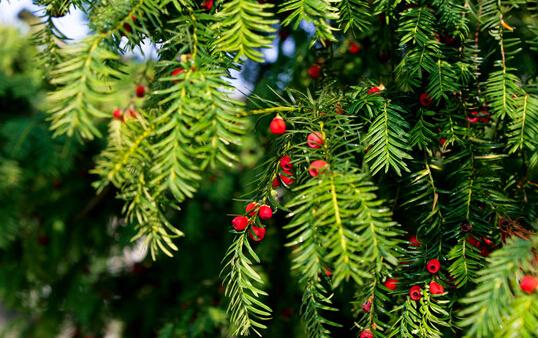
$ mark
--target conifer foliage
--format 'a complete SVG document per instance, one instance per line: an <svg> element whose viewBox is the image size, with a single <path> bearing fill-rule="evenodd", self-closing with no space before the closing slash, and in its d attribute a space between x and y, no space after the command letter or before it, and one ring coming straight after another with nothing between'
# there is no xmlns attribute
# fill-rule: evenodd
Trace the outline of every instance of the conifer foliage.
<svg viewBox="0 0 538 338"><path fill-rule="evenodd" d="M195 196L208 174L242 166L242 142L253 133L264 148L265 160L259 163L256 182L240 193L249 198L228 228L234 237L223 260L221 276L228 301L227 315L233 335L265 334L275 312L271 292L276 277L267 275L279 262L263 256L266 243L285 249L298 290L297 306L308 337L353 336L368 337L534 337L538 331L538 291L532 282L538 277L538 150L537 29L531 24L538 19L536 2L524 0L403 0L293 0L281 1L231 0L212 1L174 0L40 1L46 14L34 41L51 51L45 69L50 88L47 98L48 119L54 135L86 142L99 137L107 142L93 170L98 193L113 185L124 203L123 216L137 230L133 239L143 239L155 260L159 253L185 255L175 238L190 235L169 220L169 212ZM124 55L138 48L144 40L155 46L158 56L141 76L148 89L119 107L111 106L111 99L130 71ZM68 44L49 19L76 7L87 14L92 34L81 41ZM230 82L234 69L256 69L253 93L245 100L238 99ZM264 51L271 47L279 52L277 62L264 62ZM291 58L281 50L284 40L293 38L294 48ZM228 224L224 221L216 229L224 229Z"/></svg>

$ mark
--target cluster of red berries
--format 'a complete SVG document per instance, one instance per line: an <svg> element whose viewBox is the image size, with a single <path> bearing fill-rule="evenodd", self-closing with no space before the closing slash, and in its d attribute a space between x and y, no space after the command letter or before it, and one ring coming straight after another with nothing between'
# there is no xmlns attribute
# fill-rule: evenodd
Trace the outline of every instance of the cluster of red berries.
<svg viewBox="0 0 538 338"><path fill-rule="evenodd" d="M480 250L481 255L485 257L489 256L490 252L495 248L495 246L494 242L490 239L486 237L482 237L481 241L472 235L469 235L466 240L470 244Z"/></svg>
<svg viewBox="0 0 538 338"><path fill-rule="evenodd" d="M122 109L118 108L115 108L112 114L114 119L119 121L124 122L126 118L136 118L137 114L136 111L132 108L128 108L124 113Z"/></svg>
<svg viewBox="0 0 538 338"><path fill-rule="evenodd" d="M280 181L287 187L291 185L295 182L293 171L293 165L291 157L287 155L281 157L279 164L281 171L277 177L275 177L272 184L273 188L280 186Z"/></svg>
<svg viewBox="0 0 538 338"><path fill-rule="evenodd" d="M273 212L271 208L267 205L260 205L256 202L251 202L247 204L245 209L246 215L242 215L234 217L232 221L232 226L236 231L241 232L245 230L250 225L249 237L253 240L257 242L261 241L265 236L266 232L266 228L260 223L256 223L257 219L262 220L268 220L272 218Z"/></svg>
<svg viewBox="0 0 538 338"><path fill-rule="evenodd" d="M427 271L432 274L436 274L440 271L441 267L440 261L434 258L429 260L426 265ZM422 288L418 285L412 285L409 290L409 295L411 299L417 301L422 298ZM443 286L436 282L432 280L429 284L429 289L431 294L443 294L445 291ZM393 278L387 278L383 285L388 289L393 291L397 289L398 280ZM420 243L415 235L409 236L409 244L416 247L420 246Z"/></svg>
<svg viewBox="0 0 538 338"><path fill-rule="evenodd" d="M307 140L306 142L308 147L314 149L318 149L322 147L325 143L325 138L323 134L319 132L312 132L307 136ZM308 170L310 176L315 177L321 173L327 168L328 164L326 161L320 160L316 160L310 163Z"/></svg>
<svg viewBox="0 0 538 338"><path fill-rule="evenodd" d="M291 171L293 167L290 156L284 156L280 161L280 166L283 173L279 175L280 180L286 185L290 185L294 182ZM287 129L285 120L281 116L277 115L271 120L269 127L272 134L277 135L281 135L285 133ZM319 149L325 144L325 138L321 132L313 132L308 135L306 140L307 146L313 149ZM310 163L308 170L309 174L314 178L328 168L328 162L321 160L316 160ZM273 187L279 186L279 181L277 177L273 181Z"/></svg>
<svg viewBox="0 0 538 338"><path fill-rule="evenodd" d="M479 111L471 111L467 117L466 118L467 121L472 124L481 123L485 124L489 123L490 119L490 113L486 110L483 110Z"/></svg>
<svg viewBox="0 0 538 338"><path fill-rule="evenodd" d="M434 258L428 261L426 265L426 269L432 274L436 274L440 270L441 266L439 260ZM422 295L422 288L418 285L413 285L409 290L409 295L411 299L417 301L421 299ZM435 281L431 281L429 284L429 289L431 294L442 294L445 292L444 287Z"/></svg>

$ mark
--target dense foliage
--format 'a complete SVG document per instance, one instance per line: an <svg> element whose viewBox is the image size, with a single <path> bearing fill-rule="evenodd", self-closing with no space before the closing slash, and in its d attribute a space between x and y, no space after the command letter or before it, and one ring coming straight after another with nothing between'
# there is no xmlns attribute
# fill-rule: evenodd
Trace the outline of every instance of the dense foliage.
<svg viewBox="0 0 538 338"><path fill-rule="evenodd" d="M42 318L25 326L29 336L48 336L62 324L72 323L85 333L102 333L110 317L126 323L127 336L151 336L158 332L161 337L260 335L324 337L534 337L538 329L538 115L536 2L523 0L371 0L290 0L282 2L247 0L40 1L44 13L34 31L35 56L18 34L3 34L0 89L8 108L2 114L2 185L2 216L6 235L1 239L0 294L9 305ZM87 14L91 35L80 41L68 42L52 20L76 8ZM119 254L146 247L151 256L127 269L128 262L114 272ZM147 41L158 51L156 60L129 60L127 56ZM230 80L237 69L252 89L243 101ZM34 95L43 86L48 91L45 99ZM21 115L18 101L23 101L26 112Z"/></svg>

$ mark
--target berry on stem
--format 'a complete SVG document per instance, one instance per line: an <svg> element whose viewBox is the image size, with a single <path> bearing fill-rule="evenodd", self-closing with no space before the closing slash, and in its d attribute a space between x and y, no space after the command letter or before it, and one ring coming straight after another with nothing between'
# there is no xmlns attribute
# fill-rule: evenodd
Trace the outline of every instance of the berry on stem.
<svg viewBox="0 0 538 338"><path fill-rule="evenodd" d="M361 50L361 45L358 43L354 41L352 41L349 43L348 50L349 53L354 55L359 53Z"/></svg>
<svg viewBox="0 0 538 338"><path fill-rule="evenodd" d="M385 88L384 84L381 83L380 85L376 86L373 87L368 90L367 94L373 94L378 93L384 90Z"/></svg>
<svg viewBox="0 0 538 338"><path fill-rule="evenodd" d="M271 219L273 214L272 210L269 206L265 205L262 205L259 209L258 213L260 218L260 219L265 220Z"/></svg>
<svg viewBox="0 0 538 338"><path fill-rule="evenodd" d="M481 242L473 236L471 235L467 237L467 242L471 245L479 249L481 248Z"/></svg>
<svg viewBox="0 0 538 338"><path fill-rule="evenodd" d="M411 235L409 238L409 245L414 247L418 247L420 246L420 242L418 240L416 235Z"/></svg>
<svg viewBox="0 0 538 338"><path fill-rule="evenodd" d="M324 171L328 165L328 163L322 160L316 160L311 163L309 167L309 173L312 177L316 177L317 176Z"/></svg>
<svg viewBox="0 0 538 338"><path fill-rule="evenodd" d="M431 105L433 101L431 97L426 93L421 93L419 96L419 102L422 106L427 107Z"/></svg>
<svg viewBox="0 0 538 338"><path fill-rule="evenodd" d="M173 76L178 76L184 72L184 68L177 68L175 69L171 72L172 77Z"/></svg>
<svg viewBox="0 0 538 338"><path fill-rule="evenodd" d="M114 108L113 114L113 118L117 120L123 121L123 114L121 109L117 108L115 110Z"/></svg>
<svg viewBox="0 0 538 338"><path fill-rule="evenodd" d="M262 227L252 226L251 230L253 231L249 232L249 237L253 240L257 242L262 241L266 233L266 228Z"/></svg>
<svg viewBox="0 0 538 338"><path fill-rule="evenodd" d="M309 67L307 72L311 79L318 79L321 75L321 66L317 64L315 64Z"/></svg>
<svg viewBox="0 0 538 338"><path fill-rule="evenodd" d="M441 294L445 292L444 287L436 282L435 281L431 281L429 285L430 289L430 293L433 294Z"/></svg>
<svg viewBox="0 0 538 338"><path fill-rule="evenodd" d="M482 237L482 241L487 245L490 246L494 246L494 242L490 239L486 237Z"/></svg>
<svg viewBox="0 0 538 338"><path fill-rule="evenodd" d="M284 156L282 156L279 162L281 168L286 172L290 172L293 168L292 160L290 156L286 155Z"/></svg>
<svg viewBox="0 0 538 338"><path fill-rule="evenodd" d="M409 290L409 295L411 299L417 301L417 300L421 299L422 296L421 287L417 285L413 285Z"/></svg>
<svg viewBox="0 0 538 338"><path fill-rule="evenodd" d="M361 307L364 312L369 313L371 309L372 304L370 300L367 300L367 301L363 303Z"/></svg>
<svg viewBox="0 0 538 338"><path fill-rule="evenodd" d="M311 132L307 137L307 143L308 147L316 149L321 148L321 146L324 144L324 140L323 135L319 132Z"/></svg>
<svg viewBox="0 0 538 338"><path fill-rule="evenodd" d="M462 232L470 232L472 229L472 224L465 222L466 223L462 223L460 226Z"/></svg>
<svg viewBox="0 0 538 338"><path fill-rule="evenodd" d="M275 177L272 182L272 188L276 188L280 186L280 181L278 177Z"/></svg>
<svg viewBox="0 0 538 338"><path fill-rule="evenodd" d="M294 183L295 179L286 175L282 174L280 174L279 177L281 181L285 186L289 186Z"/></svg>
<svg viewBox="0 0 538 338"><path fill-rule="evenodd" d="M528 294L530 294L534 292L538 289L538 278L530 275L526 275L521 278L520 283L520 287L522 291Z"/></svg>
<svg viewBox="0 0 538 338"><path fill-rule="evenodd" d="M398 282L398 280L396 279L391 278L387 278L387 279L384 284L384 286L388 289L393 291L396 290Z"/></svg>
<svg viewBox="0 0 538 338"><path fill-rule="evenodd" d="M212 8L214 4L214 0L206 0L202 2L201 6L208 11L210 11Z"/></svg>
<svg viewBox="0 0 538 338"><path fill-rule="evenodd" d="M244 216L236 216L232 221L233 228L237 231L243 231L248 225L249 221L248 217Z"/></svg>
<svg viewBox="0 0 538 338"><path fill-rule="evenodd" d="M429 272L433 274L437 273L440 269L441 266L439 260L437 259L432 259L430 260L429 260L426 266L426 267Z"/></svg>
<svg viewBox="0 0 538 338"><path fill-rule="evenodd" d="M474 124L478 123L479 119L478 117L468 117L470 116L466 117L466 120L472 124Z"/></svg>
<svg viewBox="0 0 538 338"><path fill-rule="evenodd" d="M374 336L372 332L370 330L366 329L362 331L361 332L359 338L373 338Z"/></svg>
<svg viewBox="0 0 538 338"><path fill-rule="evenodd" d="M140 98L144 97L145 93L145 86L140 84L136 86L135 92L136 96Z"/></svg>
<svg viewBox="0 0 538 338"><path fill-rule="evenodd" d="M253 201L246 205L245 211L251 216L253 216L257 213L256 212L255 210L258 205L257 203Z"/></svg>
<svg viewBox="0 0 538 338"><path fill-rule="evenodd" d="M272 134L277 135L281 135L285 133L286 131L286 124L283 118L277 115L273 119L270 124L270 130Z"/></svg>

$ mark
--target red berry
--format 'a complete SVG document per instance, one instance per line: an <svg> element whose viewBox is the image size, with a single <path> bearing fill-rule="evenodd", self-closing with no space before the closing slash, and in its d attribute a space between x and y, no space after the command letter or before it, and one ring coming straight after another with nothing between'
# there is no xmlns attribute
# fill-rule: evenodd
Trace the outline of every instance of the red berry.
<svg viewBox="0 0 538 338"><path fill-rule="evenodd" d="M255 202L251 202L246 206L245 210L250 216L254 216L256 213L255 208L256 208L258 204Z"/></svg>
<svg viewBox="0 0 538 338"><path fill-rule="evenodd" d="M488 257L490 253L489 249L487 247L483 247L480 252L480 254L484 257Z"/></svg>
<svg viewBox="0 0 538 338"><path fill-rule="evenodd" d="M272 187L275 188L276 188L280 186L280 181L278 177L275 177L272 182Z"/></svg>
<svg viewBox="0 0 538 338"><path fill-rule="evenodd" d="M137 85L135 90L136 96L140 98L144 97L145 93L145 87L142 85Z"/></svg>
<svg viewBox="0 0 538 338"><path fill-rule="evenodd" d="M465 222L466 223L462 223L460 226L462 232L468 232L472 230L472 224Z"/></svg>
<svg viewBox="0 0 538 338"><path fill-rule="evenodd" d="M316 149L321 148L321 147L324 143L324 139L322 134L319 132L312 132L314 133L310 133L307 137L307 143L308 147Z"/></svg>
<svg viewBox="0 0 538 338"><path fill-rule="evenodd" d="M409 290L409 295L411 299L416 301L420 299L422 296L421 287L417 285L413 285Z"/></svg>
<svg viewBox="0 0 538 338"><path fill-rule="evenodd" d="M259 215L260 219L265 220L271 219L273 214L272 210L269 206L265 205L262 205L259 209Z"/></svg>
<svg viewBox="0 0 538 338"><path fill-rule="evenodd" d="M371 309L372 304L369 300L364 303L363 303L361 307L364 312L369 313Z"/></svg>
<svg viewBox="0 0 538 338"><path fill-rule="evenodd" d="M324 271L324 272L327 277L331 277L332 276L332 272L329 268L325 268Z"/></svg>
<svg viewBox="0 0 538 338"><path fill-rule="evenodd" d="M285 186L289 186L294 183L295 179L291 177L281 174L280 173L279 177L282 182Z"/></svg>
<svg viewBox="0 0 538 338"><path fill-rule="evenodd" d="M489 123L490 119L489 117L480 117L479 120L480 123L484 123L485 124Z"/></svg>
<svg viewBox="0 0 538 338"><path fill-rule="evenodd" d="M398 282L398 280L396 279L391 278L387 278L387 279L384 284L384 286L388 289L393 291L396 290Z"/></svg>
<svg viewBox="0 0 538 338"><path fill-rule="evenodd" d="M474 237L474 236L471 235L467 237L467 242L473 246L477 248L480 248L481 246L481 244L479 240Z"/></svg>
<svg viewBox="0 0 538 338"><path fill-rule="evenodd" d="M431 97L426 93L421 93L419 96L419 103L423 106L425 107L430 106L433 101Z"/></svg>
<svg viewBox="0 0 538 338"><path fill-rule="evenodd" d="M322 170L324 171L328 165L328 163L322 160L316 160L311 163L309 167L309 174L313 177L315 177L319 175Z"/></svg>
<svg viewBox="0 0 538 338"><path fill-rule="evenodd" d="M113 114L113 118L117 120L123 121L123 114L121 110L122 109L117 108L115 110L114 108Z"/></svg>
<svg viewBox="0 0 538 338"><path fill-rule="evenodd" d="M429 260L426 266L426 267L429 272L433 274L437 273L440 269L441 266L439 260L437 259L432 259L430 260Z"/></svg>
<svg viewBox="0 0 538 338"><path fill-rule="evenodd" d="M370 88L367 93L370 94L372 94L380 92L382 90L378 87L377 86Z"/></svg>
<svg viewBox="0 0 538 338"><path fill-rule="evenodd" d="M237 231L242 231L248 226L249 220L246 216L236 216L232 221L233 228Z"/></svg>
<svg viewBox="0 0 538 338"><path fill-rule="evenodd" d="M283 118L279 116L275 116L277 117L274 117L270 124L270 130L272 134L277 135L281 135L285 133L286 131L286 124Z"/></svg>
<svg viewBox="0 0 538 338"><path fill-rule="evenodd" d="M212 9L214 2L214 0L206 0L202 2L201 6L207 10L208 11Z"/></svg>
<svg viewBox="0 0 538 338"><path fill-rule="evenodd" d="M444 146L447 140L446 138L440 138L439 141L440 145L443 146Z"/></svg>
<svg viewBox="0 0 538 338"><path fill-rule="evenodd" d="M369 330L367 329L362 331L361 332L359 338L372 338L374 337L373 333Z"/></svg>
<svg viewBox="0 0 538 338"><path fill-rule="evenodd" d="M124 23L123 25L123 29L128 33L131 33L132 32L132 28L130 24L128 23Z"/></svg>
<svg viewBox="0 0 538 338"><path fill-rule="evenodd" d="M478 111L472 111L471 110L470 115L475 116L477 116L479 114Z"/></svg>
<svg viewBox="0 0 538 338"><path fill-rule="evenodd" d="M291 157L287 155L284 156L280 158L280 166L286 173L290 172L293 168Z"/></svg>
<svg viewBox="0 0 538 338"><path fill-rule="evenodd" d="M524 275L520 281L520 289L526 293L530 294L537 290L538 288L538 278L530 275Z"/></svg>
<svg viewBox="0 0 538 338"><path fill-rule="evenodd" d="M488 238L484 237L482 239L485 244L489 246L493 246L494 245L493 241Z"/></svg>
<svg viewBox="0 0 538 338"><path fill-rule="evenodd" d="M293 176L293 172L290 170L283 169L282 172L288 176Z"/></svg>
<svg viewBox="0 0 538 338"><path fill-rule="evenodd" d="M318 79L321 75L321 66L317 64L313 64L315 65L310 66L307 72L308 72L308 75L313 79Z"/></svg>
<svg viewBox="0 0 538 338"><path fill-rule="evenodd" d="M358 54L361 50L361 45L358 43L354 41L351 41L348 47L348 51L349 53L355 55L353 54Z"/></svg>
<svg viewBox="0 0 538 338"><path fill-rule="evenodd" d="M445 292L444 287L436 282L435 281L431 281L429 285L430 289L430 293L433 294L441 294Z"/></svg>
<svg viewBox="0 0 538 338"><path fill-rule="evenodd" d="M409 242L410 246L418 247L420 246L420 242L418 240L416 235L411 235L409 238Z"/></svg>
<svg viewBox="0 0 538 338"><path fill-rule="evenodd" d="M477 117L468 117L470 116L466 117L466 120L472 124L474 124L478 122L479 120L479 118Z"/></svg>
<svg viewBox="0 0 538 338"><path fill-rule="evenodd" d="M182 68L178 68L174 69L171 73L172 76L178 76L184 72L184 69Z"/></svg>
<svg viewBox="0 0 538 338"><path fill-rule="evenodd" d="M249 237L253 240L257 242L262 241L266 233L266 228L260 227L252 226L252 232L249 232Z"/></svg>

